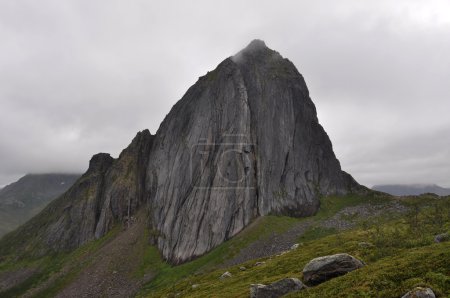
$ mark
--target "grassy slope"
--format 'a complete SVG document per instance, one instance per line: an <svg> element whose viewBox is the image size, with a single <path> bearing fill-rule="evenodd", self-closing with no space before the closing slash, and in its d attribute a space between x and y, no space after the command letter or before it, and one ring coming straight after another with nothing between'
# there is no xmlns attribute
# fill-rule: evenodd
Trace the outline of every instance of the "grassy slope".
<svg viewBox="0 0 450 298"><path fill-rule="evenodd" d="M177 293L190 297L247 297L250 283L268 283L284 277L300 277L303 266L312 258L330 253L347 252L361 258L369 265L365 268L328 282L299 294L310 297L347 297L353 295L360 297L377 297L381 290L384 297L399 296L412 286L418 284L426 284L433 287L441 296L450 291L450 254L449 243L433 244L432 237L437 232L450 229L449 222L450 199L437 201L433 198L408 199L405 203L422 210L400 218L384 218L370 224L362 221L358 229L335 234L333 230L310 230L298 240L304 243L299 249L278 257L265 259L266 265L254 267L255 260L242 264L249 269L241 272L238 266L223 269L217 269L223 261L238 253L240 249L262 237L266 237L274 231L283 232L296 223L305 219L270 216L259 219L244 231L207 254L191 262L178 266L171 266L162 261L157 250L146 243L147 235L143 235L139 250L142 261L133 276L138 279L154 278L144 286L139 296L148 297L169 297ZM40 272L20 285L5 293L0 293L0 297L9 297L24 293L27 289L46 284L42 291L36 293L38 297L51 297L71 282L93 258L98 257L97 252L119 233L117 228L104 238L88 244L69 254L54 256L37 260L22 260L18 262L5 257L0 263L0 272L23 267L33 267L40 268ZM367 197L352 196L340 198L331 197L323 199L321 211L312 219L319 221L330 217L343 208L369 202L373 204L384 204L389 199L374 195ZM232 278L219 281L219 276L227 270L233 274ZM357 244L362 241L367 241L376 245L371 248L362 248ZM198 288L192 290L192 284L200 284ZM433 223L433 219L440 219L440 223Z"/></svg>
<svg viewBox="0 0 450 298"><path fill-rule="evenodd" d="M245 297L249 295L249 285L253 283L269 283L285 277L302 277L302 269L306 263L314 257L341 252L346 252L362 259L368 264L365 268L291 296L308 297L399 297L414 285L427 285L432 287L439 296L446 297L450 294L450 243L433 244L433 237L435 233L450 229L449 223L450 199L438 200L431 198L422 198L418 199L407 199L404 204L420 207L417 213L413 211L400 218L381 217L370 225L362 220L359 228L344 232L326 236L327 232L315 231L303 236L301 241L306 241L300 248L278 257L260 259L267 264L254 267L255 260L225 269L205 270L202 263L216 259L215 254L221 256L233 242L239 243L239 237L235 238L198 260L181 266L173 267L166 266L155 280L145 287L140 296L148 297L170 297L180 293L185 297ZM348 197L343 199L329 198L324 201L323 208L315 218L319 220L327 218L346 206L359 204L363 201L357 197ZM259 224L259 229L271 229L270 225L285 218L275 218L268 219L270 226L265 223ZM233 277L223 280L218 279L225 270L231 272ZM359 242L370 242L375 246L367 248L360 247ZM383 203L384 199L371 198L372 202ZM249 268L244 271L239 270L240 265ZM442 215L441 222L433 222ZM200 285L193 289L194 284ZM252 231L245 231L253 235Z"/></svg>

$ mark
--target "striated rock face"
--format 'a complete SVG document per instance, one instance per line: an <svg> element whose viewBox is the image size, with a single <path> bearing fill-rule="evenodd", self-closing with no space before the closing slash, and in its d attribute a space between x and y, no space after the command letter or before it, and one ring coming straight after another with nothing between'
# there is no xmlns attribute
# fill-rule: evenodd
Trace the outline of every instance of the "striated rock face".
<svg viewBox="0 0 450 298"><path fill-rule="evenodd" d="M343 194L358 186L351 176L342 171L340 165L333 152L331 142L319 122L304 79L291 62L265 46L264 42L256 40L238 54L223 61L215 70L200 78L174 107L165 119L156 135L147 173L147 185L153 213L152 223L160 235L155 240L164 257L175 264L203 254L238 233L256 217L271 214L305 216L314 214L319 206L319 196L323 194Z"/></svg>
<svg viewBox="0 0 450 298"><path fill-rule="evenodd" d="M74 186L64 195L64 199L67 203L59 217L46 231L47 243L53 248L57 250L76 247L88 241L105 235L111 228L114 223L122 220L135 212L144 201L144 190L145 172L153 137L147 129L138 133L128 148L122 151L117 161L105 153L100 153L92 157L88 170Z"/></svg>

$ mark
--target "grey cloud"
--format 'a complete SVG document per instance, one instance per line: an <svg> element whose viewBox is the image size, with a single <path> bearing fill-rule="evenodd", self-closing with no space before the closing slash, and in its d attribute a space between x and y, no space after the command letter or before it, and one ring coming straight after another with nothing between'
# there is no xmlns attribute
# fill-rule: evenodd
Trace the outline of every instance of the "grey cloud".
<svg viewBox="0 0 450 298"><path fill-rule="evenodd" d="M28 172L69 171L84 172L92 153L109 152L116 155L127 145L138 130L149 128L153 134L171 107L196 80L226 57L234 54L254 38L264 39L269 46L294 62L304 76L319 113L319 119L332 139L336 153L344 169L364 184L434 182L449 187L450 133L449 103L450 85L450 41L448 37L450 26L450 4L445 1L325 1L286 1L281 4L270 1L131 1L18 1L0 2L0 134L0 185L8 183Z"/></svg>

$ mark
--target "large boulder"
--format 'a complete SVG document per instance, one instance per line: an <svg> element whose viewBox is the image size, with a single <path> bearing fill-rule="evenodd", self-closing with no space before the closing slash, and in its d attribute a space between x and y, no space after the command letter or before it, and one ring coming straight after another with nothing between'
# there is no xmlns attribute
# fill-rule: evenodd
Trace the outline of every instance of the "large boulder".
<svg viewBox="0 0 450 298"><path fill-rule="evenodd" d="M286 278L275 282L269 285L257 284L252 284L250 290L250 298L275 298L280 297L289 293L299 291L305 288L305 286L299 279L295 278Z"/></svg>
<svg viewBox="0 0 450 298"><path fill-rule="evenodd" d="M434 298L436 297L434 293L430 288L416 287L416 288L411 291L410 291L403 296L401 297L404 298Z"/></svg>
<svg viewBox="0 0 450 298"><path fill-rule="evenodd" d="M315 285L323 282L335 277L340 276L352 271L360 268L364 266L363 262L346 253L341 253L339 254L331 255L327 256L319 257L312 260L305 266L303 270L304 280L306 284L311 285Z"/></svg>

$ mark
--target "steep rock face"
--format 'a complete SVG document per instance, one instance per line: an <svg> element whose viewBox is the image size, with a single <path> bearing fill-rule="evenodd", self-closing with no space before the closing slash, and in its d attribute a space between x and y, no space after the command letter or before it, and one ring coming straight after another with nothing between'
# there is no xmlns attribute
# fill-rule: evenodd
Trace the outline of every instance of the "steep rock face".
<svg viewBox="0 0 450 298"><path fill-rule="evenodd" d="M131 143L120 155L118 159L113 159L109 154L101 153L94 155L90 161L88 171L80 177L69 190L46 207L43 211L20 228L14 233L5 236L6 243L10 242L20 247L17 241L31 241L33 245L26 245L26 249L34 249L35 244L40 247L39 254L45 254L48 250L59 251L73 249L89 241L104 235L109 231L114 223L126 221L145 202L144 189L145 175L153 139L148 129L138 133Z"/></svg>
<svg viewBox="0 0 450 298"><path fill-rule="evenodd" d="M173 108L158 130L150 159L147 175L147 184L152 212L153 227L159 234L155 240L164 257L174 263L182 262L206 252L239 232L256 217L271 214L305 216L313 214L318 210L320 194L344 194L359 186L351 176L341 171L340 165L333 152L330 140L318 121L315 108L303 78L292 63L278 53L267 48L262 41L256 40L238 54L223 61L216 69L200 79Z"/></svg>

